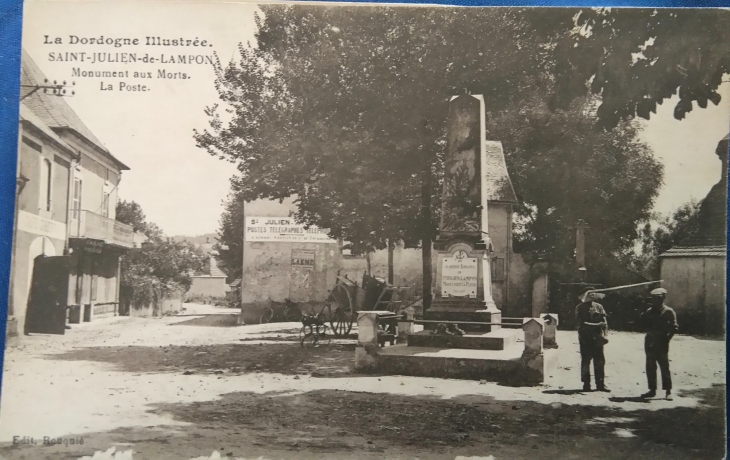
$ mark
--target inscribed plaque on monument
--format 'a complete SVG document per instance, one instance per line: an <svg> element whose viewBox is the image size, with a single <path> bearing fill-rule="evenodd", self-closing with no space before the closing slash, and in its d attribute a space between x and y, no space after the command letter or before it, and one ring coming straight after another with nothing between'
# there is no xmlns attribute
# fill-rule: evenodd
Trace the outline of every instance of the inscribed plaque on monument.
<svg viewBox="0 0 730 460"><path fill-rule="evenodd" d="M463 258L449 257L442 260L442 297L463 297L476 298L477 292L477 258Z"/></svg>

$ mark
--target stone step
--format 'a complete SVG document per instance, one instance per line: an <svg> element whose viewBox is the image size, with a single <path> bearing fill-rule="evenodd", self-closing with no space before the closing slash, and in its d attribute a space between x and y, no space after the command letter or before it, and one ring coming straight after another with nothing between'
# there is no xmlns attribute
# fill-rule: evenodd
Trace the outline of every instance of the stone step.
<svg viewBox="0 0 730 460"><path fill-rule="evenodd" d="M501 312L487 312L484 310L476 309L466 306L450 306L438 305L431 308L424 312L423 319L429 321L437 321L458 322L462 323L460 326L464 331L485 333L497 330L502 327L497 324L492 325L486 324L468 324L471 323L501 323ZM435 329L438 324L432 323L424 324L424 329Z"/></svg>
<svg viewBox="0 0 730 460"><path fill-rule="evenodd" d="M443 335L432 334L429 330L419 332L407 335L407 346L414 347L447 348L456 349L493 350L505 350L516 343L522 332L520 329L505 329L507 328L481 334L465 334L461 336Z"/></svg>
<svg viewBox="0 0 730 460"><path fill-rule="evenodd" d="M557 350L547 350L536 359L529 360L523 357L524 346L515 343L504 350L484 350L420 347L397 345L380 349L375 372L391 375L399 375L477 380L482 380L513 385L533 385L544 381L546 373L557 366Z"/></svg>

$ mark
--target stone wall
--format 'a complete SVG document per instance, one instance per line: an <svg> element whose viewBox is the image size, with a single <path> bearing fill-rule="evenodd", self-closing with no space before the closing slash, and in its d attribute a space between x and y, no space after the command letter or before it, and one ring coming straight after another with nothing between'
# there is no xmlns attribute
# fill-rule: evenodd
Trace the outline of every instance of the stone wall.
<svg viewBox="0 0 730 460"><path fill-rule="evenodd" d="M183 292L172 292L169 296L165 296L147 304L135 307L134 305L129 308L129 316L138 317L159 317L174 314L182 309L183 297Z"/></svg>

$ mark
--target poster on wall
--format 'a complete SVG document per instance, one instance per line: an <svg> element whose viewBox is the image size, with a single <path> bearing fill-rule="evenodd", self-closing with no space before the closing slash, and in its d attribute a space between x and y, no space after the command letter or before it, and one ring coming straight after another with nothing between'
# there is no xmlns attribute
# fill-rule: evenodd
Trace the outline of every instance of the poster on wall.
<svg viewBox="0 0 730 460"><path fill-rule="evenodd" d="M294 302L309 300L308 292L312 281L315 264L315 250L293 249L292 254L290 282L290 299Z"/></svg>

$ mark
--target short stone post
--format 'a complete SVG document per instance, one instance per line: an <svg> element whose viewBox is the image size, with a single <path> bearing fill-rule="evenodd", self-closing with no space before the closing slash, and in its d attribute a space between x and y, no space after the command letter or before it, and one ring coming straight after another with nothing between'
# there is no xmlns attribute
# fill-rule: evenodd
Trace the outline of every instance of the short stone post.
<svg viewBox="0 0 730 460"><path fill-rule="evenodd" d="M554 313L544 313L539 316L544 322L544 329L543 344L546 349L558 348L556 337L557 333L557 327L559 323L558 319L558 315Z"/></svg>
<svg viewBox="0 0 730 460"><path fill-rule="evenodd" d="M403 320L398 321L397 326L397 334L398 342L401 343L405 342L409 334L413 333L413 321L415 318L415 311L414 307L410 306L402 310Z"/></svg>
<svg viewBox="0 0 730 460"><path fill-rule="evenodd" d="M535 355L542 354L543 350L543 336L545 327L543 319L539 318L523 318L523 323L525 350L523 354L531 356Z"/></svg>
<svg viewBox="0 0 730 460"><path fill-rule="evenodd" d="M358 341L356 346L355 365L355 370L365 370L374 368L377 363L377 358L379 349L378 336L378 321L377 319L379 315L391 315L392 313L388 311L359 311L357 320L358 328Z"/></svg>
<svg viewBox="0 0 730 460"><path fill-rule="evenodd" d="M545 327L544 322L541 318L523 318L523 324L525 348L521 359L523 367L522 370L522 380L527 384L537 384L543 382L545 377L545 363L543 351L543 336Z"/></svg>

